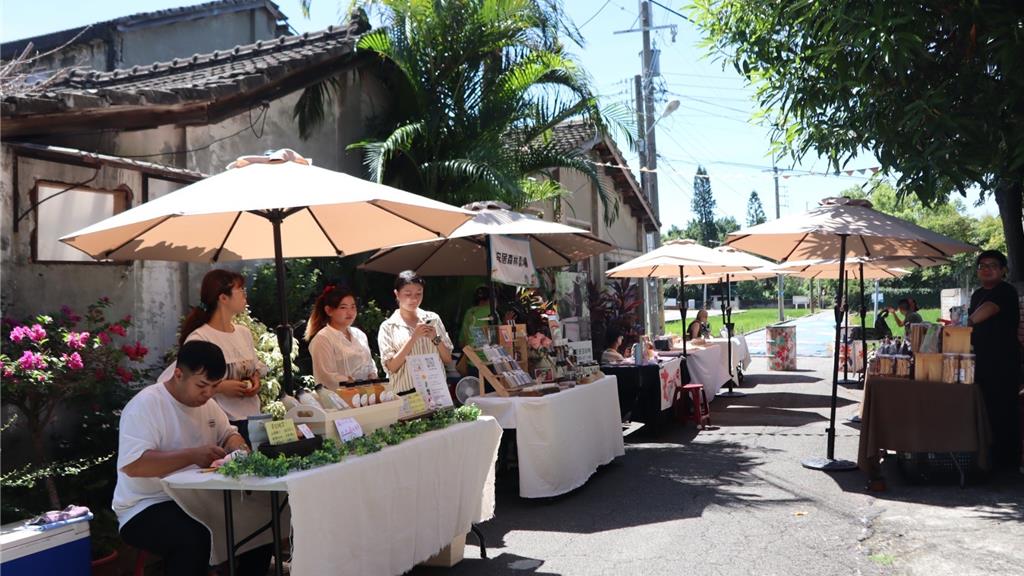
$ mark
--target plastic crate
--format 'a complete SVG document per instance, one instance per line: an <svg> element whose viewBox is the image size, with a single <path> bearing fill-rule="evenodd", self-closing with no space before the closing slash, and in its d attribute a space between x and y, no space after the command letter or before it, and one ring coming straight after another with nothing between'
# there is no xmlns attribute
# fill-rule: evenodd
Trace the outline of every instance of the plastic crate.
<svg viewBox="0 0 1024 576"><path fill-rule="evenodd" d="M901 473L907 481L913 484L942 484L959 483L961 487L970 481L980 480L981 474L977 464L976 453L972 452L946 453L916 453L898 452L897 457L897 465Z"/></svg>

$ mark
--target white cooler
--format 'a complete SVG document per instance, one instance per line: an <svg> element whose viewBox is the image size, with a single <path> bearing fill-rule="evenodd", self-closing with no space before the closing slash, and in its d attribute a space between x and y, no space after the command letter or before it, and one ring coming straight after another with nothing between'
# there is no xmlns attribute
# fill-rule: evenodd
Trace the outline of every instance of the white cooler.
<svg viewBox="0 0 1024 576"><path fill-rule="evenodd" d="M75 576L89 576L91 572L91 550L89 524L86 520L45 531L23 529L23 523L14 523L0 526L0 572L5 576L37 576L48 575Z"/></svg>

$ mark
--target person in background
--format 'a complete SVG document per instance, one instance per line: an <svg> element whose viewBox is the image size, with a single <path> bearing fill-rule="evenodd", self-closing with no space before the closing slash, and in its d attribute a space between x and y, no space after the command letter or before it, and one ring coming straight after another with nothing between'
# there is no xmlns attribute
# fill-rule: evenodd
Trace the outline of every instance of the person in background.
<svg viewBox="0 0 1024 576"><path fill-rule="evenodd" d="M992 462L996 470L1018 470L1021 460L1021 433L1019 423L1018 396L1021 384L1020 371L1020 346L1016 336L1020 316L1018 294L1015 288L1004 280L1007 270L1007 257L998 251L986 250L977 256L977 273L981 286L972 294L968 314L968 325L973 327L971 338L976 357L975 378L984 398L992 432Z"/></svg>
<svg viewBox="0 0 1024 576"><path fill-rule="evenodd" d="M916 304L912 299L906 298L898 301L897 308L888 307L888 312L892 315L898 326L904 328L905 335L909 329L906 325L909 324L922 323L923 319L918 310ZM903 315L902 319L899 314Z"/></svg>
<svg viewBox="0 0 1024 576"><path fill-rule="evenodd" d="M261 378L268 369L257 357L252 334L246 326L232 322L236 316L246 311L247 302L244 278L238 273L220 269L209 270L203 279L200 291L200 302L186 318L181 329L179 345L196 340L210 342L220 347L227 363L227 372L225 378L218 386L214 398L234 425L238 426L244 435L248 433L246 419L260 413L260 400L258 396Z"/></svg>
<svg viewBox="0 0 1024 576"><path fill-rule="evenodd" d="M606 329L606 338L607 346L601 355L601 364L615 364L623 362L625 359L619 351L623 342L623 336L620 330L615 327L611 326Z"/></svg>
<svg viewBox="0 0 1024 576"><path fill-rule="evenodd" d="M314 379L328 389L337 389L340 383L374 379L378 377L377 367L372 357L366 334L352 325L358 313L356 300L353 291L329 284L317 299L307 323L305 338L309 345Z"/></svg>
<svg viewBox="0 0 1024 576"><path fill-rule="evenodd" d="M688 340L701 339L705 339L710 337L710 332L708 318L708 311L702 308L698 312L695 320L691 322L687 328L686 337Z"/></svg>
<svg viewBox="0 0 1024 576"><path fill-rule="evenodd" d="M414 389L414 385L411 376L406 368L406 360L411 355L435 354L446 367L451 361L452 343L440 318L437 314L418 308L423 301L425 281L411 269L400 273L396 278L394 292L398 307L392 315L381 324L378 334L378 341L382 364L389 377L392 392L401 393Z"/></svg>
<svg viewBox="0 0 1024 576"><path fill-rule="evenodd" d="M130 400L121 413L117 457L117 481L112 502L122 539L130 545L164 558L166 574L208 576L212 534L208 528L187 514L162 487L161 478L180 469L190 466L207 467L234 451L248 449L242 437L216 402L210 402L226 373L225 356L216 344L200 341L190 341L181 345L170 380L145 387ZM240 555L237 562L238 574L266 575L273 548L268 544Z"/></svg>
<svg viewBox="0 0 1024 576"><path fill-rule="evenodd" d="M472 336L473 328L483 328L492 323L491 311L490 307L491 291L489 287L485 286L480 286L475 290L473 298L474 305L465 311L461 325L459 335L459 341L462 346L473 345L473 340Z"/></svg>

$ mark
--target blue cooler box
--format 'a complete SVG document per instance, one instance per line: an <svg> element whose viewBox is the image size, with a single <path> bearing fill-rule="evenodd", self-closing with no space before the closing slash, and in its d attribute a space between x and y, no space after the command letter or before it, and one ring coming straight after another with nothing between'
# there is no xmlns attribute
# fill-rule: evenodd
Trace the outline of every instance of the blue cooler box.
<svg viewBox="0 0 1024 576"><path fill-rule="evenodd" d="M16 523L0 526L0 573L4 576L37 576L50 575L73 576L91 576L91 550L89 524L86 520L46 531L25 530L22 523Z"/></svg>

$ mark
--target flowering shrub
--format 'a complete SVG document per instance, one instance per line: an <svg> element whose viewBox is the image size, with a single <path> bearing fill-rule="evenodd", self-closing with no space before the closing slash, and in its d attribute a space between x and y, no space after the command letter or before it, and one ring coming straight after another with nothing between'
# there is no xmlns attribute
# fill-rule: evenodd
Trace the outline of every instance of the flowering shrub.
<svg viewBox="0 0 1024 576"><path fill-rule="evenodd" d="M107 297L89 306L84 318L66 306L56 315L39 315L22 322L4 318L0 332L3 343L3 352L0 357L2 403L15 407L20 415L15 424L27 430L33 445L36 470L25 469L26 477L12 478L4 477L5 483L32 488L38 478L45 481L51 507L60 508L60 500L54 480L55 476L73 474L112 457L116 445L96 446L108 454L61 463L52 463L46 430L61 407L84 407L83 416L96 417L107 398L123 398L125 385L143 381L145 372L141 362L149 352L140 342L119 344L126 337L132 321L130 316L111 322L105 316L111 302ZM91 427L88 432L99 432Z"/></svg>

